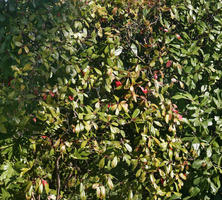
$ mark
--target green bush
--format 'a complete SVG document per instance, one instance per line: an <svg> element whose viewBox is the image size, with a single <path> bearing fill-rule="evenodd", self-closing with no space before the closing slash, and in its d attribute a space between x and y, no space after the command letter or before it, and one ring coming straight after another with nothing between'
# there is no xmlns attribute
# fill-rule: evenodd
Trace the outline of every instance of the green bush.
<svg viewBox="0 0 222 200"><path fill-rule="evenodd" d="M221 79L222 73L220 64L221 58L222 27L221 12L222 2L201 0L200 2L186 0L158 1L120 1L78 0L50 1L41 0L23 1L0 1L0 125L0 195L1 199L114 199L159 199L213 199L220 191L221 155L221 139L222 125L221 112L222 108Z"/></svg>

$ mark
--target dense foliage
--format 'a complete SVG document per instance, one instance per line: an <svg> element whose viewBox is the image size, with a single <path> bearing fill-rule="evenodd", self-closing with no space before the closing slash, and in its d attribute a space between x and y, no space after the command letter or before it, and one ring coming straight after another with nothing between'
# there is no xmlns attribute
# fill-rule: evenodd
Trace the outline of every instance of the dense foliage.
<svg viewBox="0 0 222 200"><path fill-rule="evenodd" d="M45 0L10 0L6 1L0 0L0 7L0 173L0 199L57 199L127 199L131 200L194 199L220 199L221 190L222 114L222 79L221 59L222 37L222 1L214 0L173 0L169 1L159 0L114 0L110 1L106 0L65 0L61 1Z"/></svg>

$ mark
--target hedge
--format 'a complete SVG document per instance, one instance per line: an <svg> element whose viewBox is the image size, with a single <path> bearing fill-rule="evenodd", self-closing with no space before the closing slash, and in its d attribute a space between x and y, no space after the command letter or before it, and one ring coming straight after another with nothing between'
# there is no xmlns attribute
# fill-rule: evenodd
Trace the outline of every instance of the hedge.
<svg viewBox="0 0 222 200"><path fill-rule="evenodd" d="M1 1L0 2L0 170L0 198L6 200L75 199L126 199L130 200L195 199L221 199L222 105L221 58L222 36L222 1L211 0L173 0L169 1L121 0L80 0L19 0Z"/></svg>

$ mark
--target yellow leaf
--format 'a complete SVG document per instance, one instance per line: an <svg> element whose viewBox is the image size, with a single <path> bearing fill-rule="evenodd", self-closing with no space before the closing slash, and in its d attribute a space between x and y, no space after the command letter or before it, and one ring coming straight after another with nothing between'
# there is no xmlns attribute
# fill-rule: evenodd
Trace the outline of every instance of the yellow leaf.
<svg viewBox="0 0 222 200"><path fill-rule="evenodd" d="M110 177L109 176L107 183L110 189L112 190L114 186L112 181Z"/></svg>
<svg viewBox="0 0 222 200"><path fill-rule="evenodd" d="M18 51L18 55L21 55L22 53L22 49L21 47Z"/></svg>
<svg viewBox="0 0 222 200"><path fill-rule="evenodd" d="M106 191L104 186L102 186L100 187L101 193L101 197L104 199L106 195Z"/></svg>
<svg viewBox="0 0 222 200"><path fill-rule="evenodd" d="M160 141L155 137L153 137L153 138L158 145L160 145Z"/></svg>
<svg viewBox="0 0 222 200"><path fill-rule="evenodd" d="M26 53L29 53L29 50L27 46L24 46L24 49Z"/></svg>
<svg viewBox="0 0 222 200"><path fill-rule="evenodd" d="M96 189L97 198L100 198L100 188L98 186Z"/></svg>
<svg viewBox="0 0 222 200"><path fill-rule="evenodd" d="M168 125L169 122L169 117L168 113L165 117L165 120Z"/></svg>
<svg viewBox="0 0 222 200"><path fill-rule="evenodd" d="M153 185L155 183L155 179L153 174L150 174L150 179Z"/></svg>
<svg viewBox="0 0 222 200"><path fill-rule="evenodd" d="M32 70L32 67L30 63L27 63L23 68L24 71L27 71Z"/></svg>
<svg viewBox="0 0 222 200"><path fill-rule="evenodd" d="M188 179L187 178L186 175L185 175L182 173L180 173L179 176L184 180Z"/></svg>
<svg viewBox="0 0 222 200"><path fill-rule="evenodd" d="M111 164L112 168L115 168L117 166L117 162L118 162L117 156L115 156Z"/></svg>

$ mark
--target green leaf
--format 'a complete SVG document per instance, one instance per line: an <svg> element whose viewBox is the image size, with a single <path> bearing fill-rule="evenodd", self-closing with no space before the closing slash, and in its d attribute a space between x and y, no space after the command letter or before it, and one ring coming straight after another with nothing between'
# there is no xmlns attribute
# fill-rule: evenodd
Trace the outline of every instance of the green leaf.
<svg viewBox="0 0 222 200"><path fill-rule="evenodd" d="M195 160L192 165L192 168L197 169L199 169L202 165L204 162L203 160Z"/></svg>
<svg viewBox="0 0 222 200"><path fill-rule="evenodd" d="M137 177L139 177L140 176L142 172L142 168L141 167L138 171L137 169L136 176Z"/></svg>
<svg viewBox="0 0 222 200"><path fill-rule="evenodd" d="M12 165L8 160L7 162L2 165L1 164L0 170L3 171L0 176L0 182L4 181L4 184L7 184L14 175L17 175L16 171L13 169Z"/></svg>
<svg viewBox="0 0 222 200"><path fill-rule="evenodd" d="M122 52L123 48L121 45L120 47L117 47L119 48L115 50L115 56L119 56Z"/></svg>
<svg viewBox="0 0 222 200"><path fill-rule="evenodd" d="M176 194L173 194L169 200L176 200L181 199L182 194L174 192Z"/></svg>
<svg viewBox="0 0 222 200"><path fill-rule="evenodd" d="M49 188L49 184L47 183L46 182L45 187L46 194L49 194L50 189Z"/></svg>
<svg viewBox="0 0 222 200"><path fill-rule="evenodd" d="M81 143L81 148L85 148L86 145L88 141L86 140Z"/></svg>
<svg viewBox="0 0 222 200"><path fill-rule="evenodd" d="M140 110L138 108L135 110L134 111L132 115L133 120L134 119L140 114Z"/></svg>
<svg viewBox="0 0 222 200"><path fill-rule="evenodd" d="M182 99L186 98L184 96L180 94L181 95L174 95L172 98L176 100Z"/></svg>
<svg viewBox="0 0 222 200"><path fill-rule="evenodd" d="M129 144L125 143L124 146L125 144L126 149L130 152L132 152L132 148Z"/></svg>
<svg viewBox="0 0 222 200"><path fill-rule="evenodd" d="M209 159L212 155L212 149L210 145L207 149L207 156Z"/></svg>
<svg viewBox="0 0 222 200"><path fill-rule="evenodd" d="M38 193L41 194L42 194L43 190L43 184L41 183L38 188Z"/></svg>
<svg viewBox="0 0 222 200"><path fill-rule="evenodd" d="M100 169L104 167L105 163L105 158L102 158L99 163L99 167Z"/></svg>
<svg viewBox="0 0 222 200"><path fill-rule="evenodd" d="M3 124L0 124L0 133L7 133L7 130Z"/></svg>
<svg viewBox="0 0 222 200"><path fill-rule="evenodd" d="M20 177L21 177L32 168L22 168L21 170Z"/></svg>
<svg viewBox="0 0 222 200"><path fill-rule="evenodd" d="M214 38L213 34L209 34L209 38L213 41L215 40L215 36Z"/></svg>
<svg viewBox="0 0 222 200"><path fill-rule="evenodd" d="M22 47L22 43L18 41L15 41L15 45L18 47Z"/></svg>
<svg viewBox="0 0 222 200"><path fill-rule="evenodd" d="M6 19L6 17L4 15L0 14L0 22L4 22Z"/></svg>
<svg viewBox="0 0 222 200"><path fill-rule="evenodd" d="M1 194L2 199L7 200L11 197L10 193L6 190L3 188L1 188L1 190L2 196Z"/></svg>
<svg viewBox="0 0 222 200"><path fill-rule="evenodd" d="M69 58L64 54L61 55L61 56L65 61L69 62Z"/></svg>
<svg viewBox="0 0 222 200"><path fill-rule="evenodd" d="M153 67L154 67L156 62L157 61L153 60L150 62L150 66Z"/></svg>
<svg viewBox="0 0 222 200"><path fill-rule="evenodd" d="M138 51L136 45L133 43L132 42L131 49L136 56L138 53Z"/></svg>
<svg viewBox="0 0 222 200"><path fill-rule="evenodd" d="M155 124L160 127L163 127L161 123L158 121L154 121Z"/></svg>
<svg viewBox="0 0 222 200"><path fill-rule="evenodd" d="M193 197L197 195L198 195L198 194L200 191L201 190L197 187L191 187L189 191L190 195Z"/></svg>
<svg viewBox="0 0 222 200"><path fill-rule="evenodd" d="M102 76L102 72L97 68L94 68L94 69L98 75Z"/></svg>
<svg viewBox="0 0 222 200"><path fill-rule="evenodd" d="M28 190L28 196L31 197L33 191L33 187L32 182L29 184L30 186Z"/></svg>
<svg viewBox="0 0 222 200"><path fill-rule="evenodd" d="M118 162L117 156L116 155L113 159L111 164L112 168L115 168L117 166L117 162Z"/></svg>

